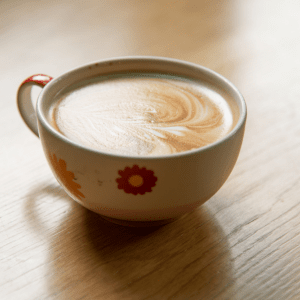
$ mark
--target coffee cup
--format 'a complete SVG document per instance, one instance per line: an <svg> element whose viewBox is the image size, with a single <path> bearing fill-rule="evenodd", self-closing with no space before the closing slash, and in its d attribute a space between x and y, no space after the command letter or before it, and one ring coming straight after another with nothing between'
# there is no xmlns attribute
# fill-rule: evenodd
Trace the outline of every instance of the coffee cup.
<svg viewBox="0 0 300 300"><path fill-rule="evenodd" d="M17 96L17 103L21 116L32 132L40 138L45 155L51 169L57 180L71 198L88 209L97 213L107 220L124 225L137 226L161 224L172 221L192 211L212 197L222 186L230 174L237 160L243 140L247 113L244 99L235 86L224 77L202 66L174 59L155 57L123 57L104 60L79 67L56 78L41 74L30 76L20 85ZM123 119L124 107L140 107L136 95L150 95L154 88L156 97L170 98L172 109L166 108L169 115L179 111L180 101L175 103L169 92L183 98L182 102L194 101L197 108L191 108L190 102L184 109L186 116L175 119L180 123L167 128L171 122L156 121L155 113L162 107L162 103L152 97L147 106L157 103L158 107L146 113L148 117L138 121L131 110ZM97 87L91 94L101 95L101 105L87 111L89 90L97 81L108 84L109 93L104 95ZM158 149L152 153L138 152L140 137L145 140L140 142L143 146L147 139L153 141L161 137L165 146L161 149L153 145L145 148ZM189 138L190 142L182 141L186 133L196 129L211 141L206 144L194 144L194 138ZM98 143L105 146L98 148L84 141L94 141L93 130L98 115L100 120L96 131L102 139ZM82 98L76 100L77 110L69 108L68 100L63 100L63 109L60 108L61 99L72 99L73 91ZM40 86L42 89L34 109L31 97L32 86ZM110 115L102 118L103 114L99 108L109 105ZM201 123L186 125L187 115L190 120L191 115ZM115 126L118 134L117 138L111 139L109 131ZM208 124L209 117L214 120L214 124L221 124L218 129ZM230 112L230 121L223 122L226 109ZM218 111L220 117L211 117L212 111L209 106ZM116 152L114 143L122 139L122 145ZM57 125L54 119L57 114L64 125ZM177 151L173 145L189 145ZM143 90L135 92L141 81ZM139 137L133 136L130 131L138 132ZM210 95L216 95L216 99L209 101ZM218 104L218 100L225 103L223 108ZM201 114L205 114L207 120L203 121ZM173 143L173 137L182 139ZM201 99L200 104L191 98ZM87 117L82 117L83 112L87 112ZM224 123L229 129L224 131ZM110 150L110 140L114 140ZM156 124L150 128L151 122ZM191 133L193 137L199 133ZM134 86L126 85L133 82ZM67 134L62 130L67 128ZM150 132L154 137L149 137ZM160 132L166 132L165 136ZM132 144L132 148L127 147Z"/></svg>

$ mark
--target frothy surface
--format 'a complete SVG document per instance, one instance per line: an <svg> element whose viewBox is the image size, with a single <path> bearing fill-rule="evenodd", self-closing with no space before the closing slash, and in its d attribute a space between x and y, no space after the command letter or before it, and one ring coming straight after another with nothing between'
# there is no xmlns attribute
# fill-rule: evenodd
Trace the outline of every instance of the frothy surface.
<svg viewBox="0 0 300 300"><path fill-rule="evenodd" d="M62 96L52 110L50 117L55 128L69 139L91 148L126 155L154 156L175 153L189 150L207 145L216 141L223 137L231 131L233 124L233 118L231 110L227 102L218 94L191 81L173 79L157 78L122 77L114 79L99 81L79 88Z"/></svg>

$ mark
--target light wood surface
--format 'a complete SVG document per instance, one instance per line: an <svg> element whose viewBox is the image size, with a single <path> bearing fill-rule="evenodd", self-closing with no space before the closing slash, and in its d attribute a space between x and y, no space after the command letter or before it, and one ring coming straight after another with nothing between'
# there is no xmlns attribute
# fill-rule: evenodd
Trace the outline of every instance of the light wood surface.
<svg viewBox="0 0 300 300"><path fill-rule="evenodd" d="M234 299L300 299L300 31L300 1L251 0L207 1L112 1L33 1L1 0L0 5L0 125L0 187L0 300L63 299ZM246 99L248 110L248 118L244 142L236 167L221 190L203 206L176 222L157 228L132 229L108 223L95 214L86 210L68 197L53 177L44 157L39 139L30 132L21 119L16 106L16 92L20 83L28 76L38 73L44 73L54 77L80 65L105 58L128 55L153 55L177 58L206 66L224 75L238 87Z"/></svg>

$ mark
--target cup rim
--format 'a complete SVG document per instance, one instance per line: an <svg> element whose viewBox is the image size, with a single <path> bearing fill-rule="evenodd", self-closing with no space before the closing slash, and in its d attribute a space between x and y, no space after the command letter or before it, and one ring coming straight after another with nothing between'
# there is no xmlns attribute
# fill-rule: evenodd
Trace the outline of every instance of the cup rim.
<svg viewBox="0 0 300 300"><path fill-rule="evenodd" d="M64 73L50 81L42 90L37 100L36 109L37 117L41 124L58 139L74 147L96 154L100 154L106 156L131 160L151 160L170 159L188 156L200 153L202 153L214 148L223 143L235 135L245 123L247 116L247 107L243 96L234 84L222 75L204 66L182 60L172 58L156 56L122 56L108 59L104 59L79 66ZM121 62L130 62L128 61L167 62L200 70L202 72L214 77L220 81L236 95L239 100L241 109L239 118L235 126L228 134L214 142L205 146L194 149L176 153L152 156L142 155L127 155L108 152L110 151L103 151L87 147L68 138L53 128L42 111L42 100L46 92L60 81L75 73L91 68L92 66L110 63Z"/></svg>

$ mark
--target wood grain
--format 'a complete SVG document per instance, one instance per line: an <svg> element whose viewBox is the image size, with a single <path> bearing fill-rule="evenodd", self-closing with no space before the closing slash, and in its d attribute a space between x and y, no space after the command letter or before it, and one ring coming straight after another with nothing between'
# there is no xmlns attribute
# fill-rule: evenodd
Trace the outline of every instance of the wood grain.
<svg viewBox="0 0 300 300"><path fill-rule="evenodd" d="M300 299L300 91L300 41L298 37L300 26L300 2L259 0L231 1L116 1L33 1L2 0L0 4L0 85L1 89L0 110L1 167L0 172L0 299L8 300L55 299L283 299ZM23 124L16 107L16 92L20 83L27 77L36 73L44 73L55 77L79 65L106 58L126 55L153 55L177 58L200 64L219 72L233 82L243 92L248 108L248 119L244 143L237 165L223 188L204 205L192 213L173 223L157 228L126 228L105 221L95 214L84 209L69 198L54 179L44 157L39 140Z"/></svg>

